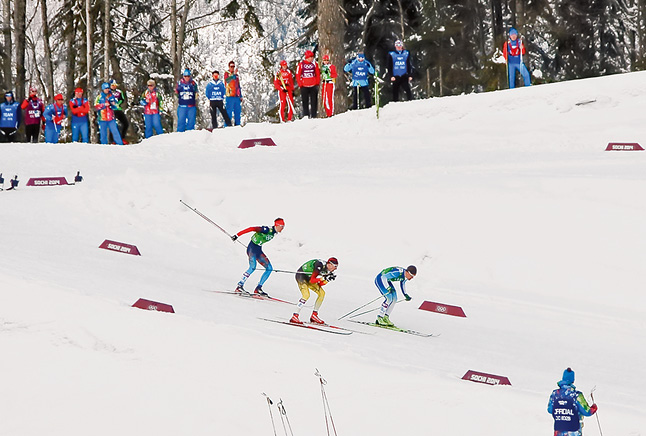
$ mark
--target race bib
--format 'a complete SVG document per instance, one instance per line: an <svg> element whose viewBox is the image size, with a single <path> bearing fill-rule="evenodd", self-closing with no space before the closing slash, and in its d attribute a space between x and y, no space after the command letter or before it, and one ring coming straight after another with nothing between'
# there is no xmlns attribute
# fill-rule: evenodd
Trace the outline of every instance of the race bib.
<svg viewBox="0 0 646 436"><path fill-rule="evenodd" d="M152 110L156 110L157 108L157 103L155 102L151 102L150 107Z"/></svg>

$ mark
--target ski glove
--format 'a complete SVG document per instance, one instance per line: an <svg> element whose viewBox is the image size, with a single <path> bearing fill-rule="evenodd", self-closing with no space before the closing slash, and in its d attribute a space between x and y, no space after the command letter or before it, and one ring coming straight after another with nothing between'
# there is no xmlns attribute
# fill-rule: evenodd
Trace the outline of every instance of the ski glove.
<svg viewBox="0 0 646 436"><path fill-rule="evenodd" d="M590 412L593 414L596 413L598 408L596 404L597 403L593 404L590 408Z"/></svg>
<svg viewBox="0 0 646 436"><path fill-rule="evenodd" d="M232 241L236 241L238 239L238 235L233 234L235 235L231 236Z"/></svg>
<svg viewBox="0 0 646 436"><path fill-rule="evenodd" d="M405 294L404 295L406 301L409 301L413 298L409 296L411 295Z"/></svg>

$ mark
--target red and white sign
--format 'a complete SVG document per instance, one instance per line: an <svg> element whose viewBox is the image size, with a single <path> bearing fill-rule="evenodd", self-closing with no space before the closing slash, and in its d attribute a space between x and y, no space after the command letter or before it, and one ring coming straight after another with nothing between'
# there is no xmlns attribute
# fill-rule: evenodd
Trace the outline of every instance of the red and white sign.
<svg viewBox="0 0 646 436"><path fill-rule="evenodd" d="M257 138L255 139L246 139L241 142L238 147L238 148L242 149L249 148L256 146L277 146L271 138Z"/></svg>
<svg viewBox="0 0 646 436"><path fill-rule="evenodd" d="M127 244L109 240L106 239L99 247L104 249L135 255L141 255L138 249L135 245Z"/></svg>
<svg viewBox="0 0 646 436"><path fill-rule="evenodd" d="M512 385L507 377L478 372L470 370L461 378L465 380L492 385Z"/></svg>
<svg viewBox="0 0 646 436"><path fill-rule="evenodd" d="M26 185L27 186L54 186L69 185L65 177L42 177L40 178L30 178Z"/></svg>
<svg viewBox="0 0 646 436"><path fill-rule="evenodd" d="M460 317L466 317L466 315L461 307L427 301L425 301L420 305L419 309L429 311Z"/></svg>
<svg viewBox="0 0 646 436"><path fill-rule="evenodd" d="M645 149L638 143L618 143L612 142L607 145L606 151L642 151Z"/></svg>
<svg viewBox="0 0 646 436"><path fill-rule="evenodd" d="M171 313L175 313L172 305L167 304L141 298L134 303L132 307L136 307L141 309L148 310L158 311Z"/></svg>

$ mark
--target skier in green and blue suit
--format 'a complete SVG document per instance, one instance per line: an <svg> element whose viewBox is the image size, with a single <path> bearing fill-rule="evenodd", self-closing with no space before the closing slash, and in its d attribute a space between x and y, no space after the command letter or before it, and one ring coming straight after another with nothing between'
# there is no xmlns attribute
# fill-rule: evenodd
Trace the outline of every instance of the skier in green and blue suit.
<svg viewBox="0 0 646 436"><path fill-rule="evenodd" d="M417 269L413 264L406 268L398 267L390 267L383 270L378 274L375 280L375 284L385 299L381 306L379 315L377 317L376 324L387 327L396 327L390 320L389 316L392 311L397 300L397 295L394 287L393 282L399 282L402 293L407 302L412 299L407 293L405 287L405 282L413 279L417 273Z"/></svg>
<svg viewBox="0 0 646 436"><path fill-rule="evenodd" d="M247 248L247 253L249 260L249 268L244 273L235 290L240 293L248 293L243 287L246 281L256 268L258 262L266 269L253 293L265 296L269 295L261 289L263 285L273 270L273 268L268 258L262 251L262 245L273 239L275 235L284 229L285 223L282 218L276 218L272 227L264 226L254 226L240 231L232 236L233 242L240 236L250 232L255 232Z"/></svg>

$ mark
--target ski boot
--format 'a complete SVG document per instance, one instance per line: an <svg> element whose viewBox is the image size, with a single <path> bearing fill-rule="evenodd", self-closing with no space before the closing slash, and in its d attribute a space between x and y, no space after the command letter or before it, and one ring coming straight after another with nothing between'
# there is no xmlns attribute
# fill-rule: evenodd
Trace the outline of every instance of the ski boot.
<svg viewBox="0 0 646 436"><path fill-rule="evenodd" d="M256 287L254 291L254 294L259 295L265 297L269 297L269 295L265 292L263 291L261 286L260 285Z"/></svg>
<svg viewBox="0 0 646 436"><path fill-rule="evenodd" d="M244 289L242 284L238 283L238 284L236 287L234 292L237 294L249 296L247 295L250 295L249 292L248 292Z"/></svg>
<svg viewBox="0 0 646 436"><path fill-rule="evenodd" d="M395 327L394 325L389 319L388 315L384 315L382 316L378 316L376 321L376 325L377 324L384 327Z"/></svg>
<svg viewBox="0 0 646 436"><path fill-rule="evenodd" d="M311 317L310 316L310 321L311 323L320 324L325 324L325 322L318 317L318 313L317 311L313 311Z"/></svg>
<svg viewBox="0 0 646 436"><path fill-rule="evenodd" d="M299 315L298 313L294 313L292 317L289 322L291 323L298 324L303 324L303 322L299 319Z"/></svg>

